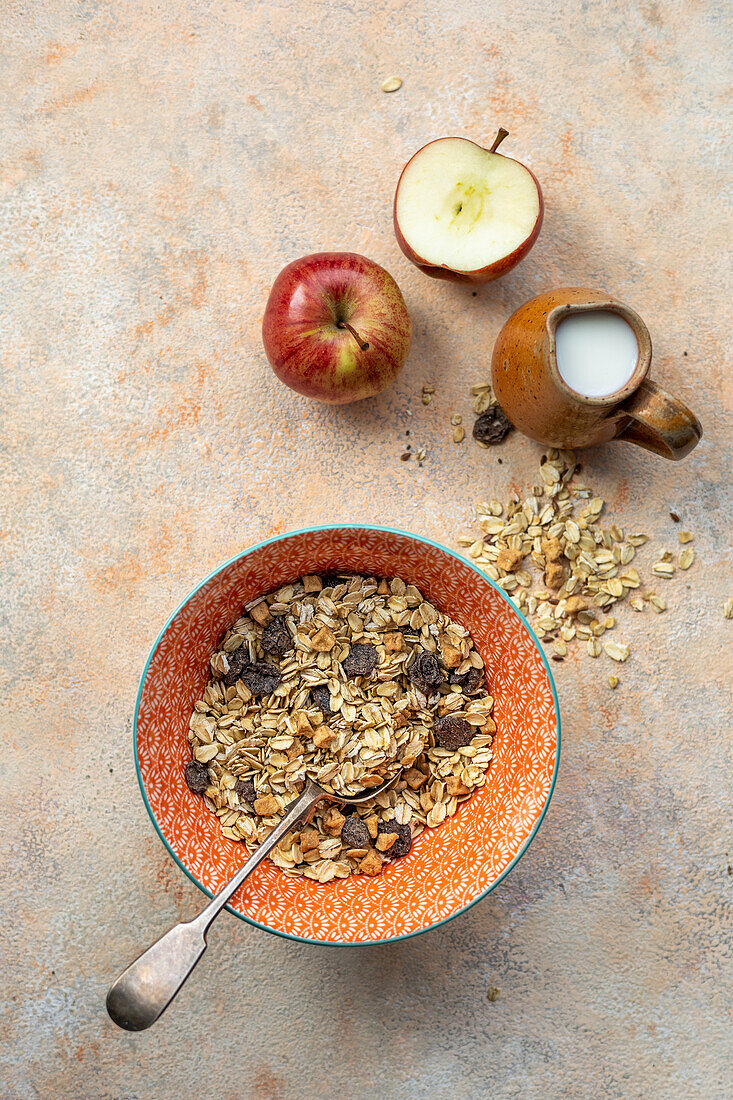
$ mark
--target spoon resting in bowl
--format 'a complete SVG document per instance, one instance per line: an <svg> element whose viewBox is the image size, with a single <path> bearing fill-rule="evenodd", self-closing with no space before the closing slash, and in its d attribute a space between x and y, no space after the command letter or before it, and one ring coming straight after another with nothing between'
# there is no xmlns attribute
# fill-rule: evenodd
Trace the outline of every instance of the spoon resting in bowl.
<svg viewBox="0 0 733 1100"><path fill-rule="evenodd" d="M368 802L398 781L401 771L379 786L354 796L346 797L328 792L308 778L303 791L288 808L282 819L230 880L217 893L199 915L192 920L176 924L130 964L110 987L106 1000L108 1014L116 1025L127 1031L139 1031L147 1029L159 1018L184 984L206 949L206 934L213 921L242 883L291 829L306 819L314 806L324 798L349 806L356 806Z"/></svg>

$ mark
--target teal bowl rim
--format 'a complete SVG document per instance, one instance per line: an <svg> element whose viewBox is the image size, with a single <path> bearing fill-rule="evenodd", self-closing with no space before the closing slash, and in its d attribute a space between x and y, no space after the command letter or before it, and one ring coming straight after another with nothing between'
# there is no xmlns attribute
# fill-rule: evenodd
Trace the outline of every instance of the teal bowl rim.
<svg viewBox="0 0 733 1100"><path fill-rule="evenodd" d="M344 522L319 525L291 530L256 543L223 562L198 583L179 604L167 620L153 644L144 667L137 694L133 727L133 748L137 778L145 807L159 837L173 860L192 882L210 899L214 896L181 861L169 844L159 825L148 800L141 775L137 743L139 710L143 688L151 661L163 637L178 614L202 587L235 562L258 550L288 538L323 531L344 529L383 532L409 538L439 550L467 565L484 581L491 586L510 607L529 632L547 673L552 694L557 730L556 755L551 783L543 809L530 834L515 857L496 880L473 900L450 915L426 927L402 935L360 942L325 940L291 934L271 927L243 914L227 904L225 908L233 915L254 927L289 940L320 946L343 947L366 947L389 944L409 939L440 927L464 913L490 894L517 864L527 850L542 823L554 792L560 760L561 738L561 720L558 696L549 662L536 635L526 618L497 584L464 556L453 551L432 539L390 526Z"/></svg>

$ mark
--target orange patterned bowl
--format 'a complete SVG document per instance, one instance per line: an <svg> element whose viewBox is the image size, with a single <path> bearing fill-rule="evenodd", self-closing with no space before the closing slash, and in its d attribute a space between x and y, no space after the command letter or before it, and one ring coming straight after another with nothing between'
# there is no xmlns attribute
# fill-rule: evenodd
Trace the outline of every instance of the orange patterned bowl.
<svg viewBox="0 0 733 1100"><path fill-rule="evenodd" d="M425 597L469 629L486 664L497 729L494 756L486 784L437 829L423 831L406 857L388 864L378 877L354 876L324 884L286 876L267 859L233 897L230 910L251 924L287 937L309 942L350 945L387 942L417 934L459 915L494 888L519 860L539 827L551 797L559 761L560 721L556 692L547 660L531 629L503 592L464 558L427 539L396 530L355 525L335 525L292 532L256 545L220 567L197 587L171 617L155 643L143 673L137 701L135 735L138 775L145 804L162 841L179 866L208 895L230 878L246 856L245 847L223 837L213 815L183 781L183 767L190 758L187 730L191 708L206 686L210 654L246 602L304 574L329 573L339 569L386 577L398 576L418 586Z"/></svg>

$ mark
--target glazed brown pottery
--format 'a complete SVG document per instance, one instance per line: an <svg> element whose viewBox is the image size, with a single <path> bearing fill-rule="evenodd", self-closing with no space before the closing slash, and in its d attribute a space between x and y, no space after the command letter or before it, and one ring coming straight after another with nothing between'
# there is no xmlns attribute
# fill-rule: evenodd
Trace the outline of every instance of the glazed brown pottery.
<svg viewBox="0 0 733 1100"><path fill-rule="evenodd" d="M652 347L648 329L636 312L601 291L579 288L562 288L545 293L524 304L508 319L498 336L492 357L492 381L495 395L505 414L519 431L544 445L572 450L615 440L632 442L663 457L679 461L695 447L703 434L700 422L687 406L668 394L647 377L651 364ZM561 320L576 312L600 309L617 313L632 327L639 345L639 357L635 371L624 387L607 397L586 397L571 389L558 372L555 350L555 332Z"/></svg>

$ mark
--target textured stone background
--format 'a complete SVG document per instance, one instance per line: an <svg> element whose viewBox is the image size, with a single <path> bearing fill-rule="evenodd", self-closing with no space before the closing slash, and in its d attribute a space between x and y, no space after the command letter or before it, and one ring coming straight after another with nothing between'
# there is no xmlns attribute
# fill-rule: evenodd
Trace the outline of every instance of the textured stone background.
<svg viewBox="0 0 733 1100"><path fill-rule="evenodd" d="M722 1097L731 1094L731 638L721 605L731 594L731 373L724 360L731 292L721 194L728 183L726 45L733 30L724 3L428 0L116 3L5 0L0 13L0 345L2 388L0 491L3 835L0 883L3 972L0 1095L11 1098L298 1100L303 1097L472 1100L476 1097ZM679 467L622 444L586 455L587 473L620 524L652 532L651 554L675 543L670 507L696 535L697 565L665 585L671 610L660 618L623 613L617 635L634 649L614 695L605 686L610 661L574 657L556 669L564 719L563 763L551 810L527 857L489 900L437 932L388 948L345 951L289 944L224 915L195 978L154 1031L133 1038L115 1030L102 1007L109 979L159 932L203 901L167 856L148 822L134 778L130 734L136 686L148 649L169 612L204 573L254 540L301 524L348 519L399 524L453 545L476 500L533 484L540 449L516 435L497 453L450 442L449 415L470 412L468 387L486 377L493 339L508 313L541 289L560 284L602 286L633 304L647 320L655 346L655 377L694 406L705 426L704 443ZM260 350L259 325L271 280L297 254L326 248L360 250L388 266L401 284L416 327L412 355L397 385L377 400L338 411L308 403L276 383ZM391 231L390 199L401 164L422 143L444 133L489 138L501 123L512 132L505 151L530 163L545 187L547 221L531 257L504 281L477 294L428 280L402 260ZM398 460L407 427L429 453L423 469ZM405 80L396 96L378 90L392 72ZM422 382L437 384L433 406L420 404Z"/></svg>

